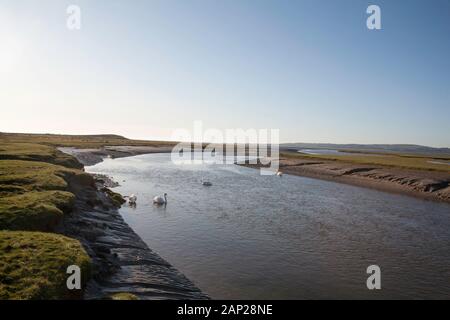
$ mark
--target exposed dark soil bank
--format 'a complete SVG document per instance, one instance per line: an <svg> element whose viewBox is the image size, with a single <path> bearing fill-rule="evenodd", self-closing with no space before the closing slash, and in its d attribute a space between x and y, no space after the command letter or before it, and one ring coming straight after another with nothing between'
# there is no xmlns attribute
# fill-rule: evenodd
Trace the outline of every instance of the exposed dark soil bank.
<svg viewBox="0 0 450 320"><path fill-rule="evenodd" d="M321 160L287 159L280 158L279 168L284 173L339 182L377 189L383 191L400 193L432 200L450 202L450 174L444 172L417 170L410 170L398 168L373 165L362 165L342 162ZM259 168L261 165L254 165L244 164L244 166Z"/></svg>
<svg viewBox="0 0 450 320"><path fill-rule="evenodd" d="M89 281L85 294L85 299L101 299L106 298L116 293L129 292L141 299L209 299L198 288L183 275L157 254L148 248L139 236L128 226L119 213L117 208L104 188L112 185L112 181L106 181L105 177L97 178L97 183L86 181L69 181L70 191L76 195L76 201L73 212L65 216L58 231L66 235L77 239L81 242L93 261L93 278ZM93 158L88 155L86 159L98 159L96 154ZM84 158L78 158L82 163ZM87 152L82 152L87 156Z"/></svg>

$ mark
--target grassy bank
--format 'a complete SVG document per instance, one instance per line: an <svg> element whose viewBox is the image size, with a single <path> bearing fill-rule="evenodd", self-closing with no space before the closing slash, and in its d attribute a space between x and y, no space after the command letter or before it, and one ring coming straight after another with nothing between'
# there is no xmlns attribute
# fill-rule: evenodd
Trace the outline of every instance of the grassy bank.
<svg viewBox="0 0 450 320"><path fill-rule="evenodd" d="M89 184L90 176L79 170L43 162L16 160L0 160L0 230L18 230L51 231L54 226L59 222L65 212L69 212L73 205L74 199L74 195L68 191L68 182L70 179L87 180Z"/></svg>
<svg viewBox="0 0 450 320"><path fill-rule="evenodd" d="M86 282L89 276L90 268L90 259L78 241L60 235L48 233L0 231L0 299L56 299L81 298L81 291L69 291L66 286L67 266L76 265L81 268L82 282Z"/></svg>
<svg viewBox="0 0 450 320"><path fill-rule="evenodd" d="M117 212L106 210L112 205L119 206L125 201L121 196L106 188L97 191L93 177L83 172L81 164L73 157L59 151L56 147L73 147L85 149L99 149L110 146L124 146L167 147L175 144L170 142L146 141L130 140L119 136L111 135L83 136L14 134L0 133L0 299L49 299L82 298L82 291L68 292L65 288L68 275L65 273L68 265L77 265L82 267L82 274L85 281L90 272L95 276L113 271L117 266L110 261L114 256L103 249L91 246L89 242L104 231L106 219L112 229L115 225L114 218L106 217L101 222L91 225L92 221L100 218L92 217L91 209L96 211L99 216ZM128 292L121 292L103 297L118 300L138 299ZM88 252L93 256L92 262L78 240L55 234L55 229L86 242ZM165 272L185 283L184 279L168 268ZM192 296L202 296L192 285ZM59 224L64 217L64 224ZM147 254L146 250L142 249L143 254ZM95 206L103 208L97 210Z"/></svg>
<svg viewBox="0 0 450 320"><path fill-rule="evenodd" d="M52 233L42 233L41 231L52 232L64 215L70 213L76 196L69 191L69 181L89 185L93 184L93 179L81 170L82 166L76 159L61 152L52 146L33 143L7 142L0 140L0 299L53 299L82 298L82 291L78 290L70 291L66 289L66 270L69 265L76 265L81 268L83 281L88 279L90 267L90 259L81 245L79 241Z"/></svg>
<svg viewBox="0 0 450 320"><path fill-rule="evenodd" d="M35 143L7 142L5 142L0 139L0 159L5 160L16 159L14 160L39 161L59 165L69 168L76 168L81 169L82 165L72 157L58 150L54 147Z"/></svg>

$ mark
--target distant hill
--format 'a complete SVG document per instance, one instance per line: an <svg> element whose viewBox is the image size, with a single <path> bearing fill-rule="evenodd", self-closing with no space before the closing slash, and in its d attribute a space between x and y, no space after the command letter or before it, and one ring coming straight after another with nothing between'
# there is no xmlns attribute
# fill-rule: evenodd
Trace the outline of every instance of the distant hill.
<svg viewBox="0 0 450 320"><path fill-rule="evenodd" d="M31 143L48 145L52 146L67 147L92 148L97 148L107 146L161 146L174 145L174 142L160 141L132 140L119 135L110 134L92 135L70 135L48 134L9 133L4 133L0 132L0 143Z"/></svg>
<svg viewBox="0 0 450 320"><path fill-rule="evenodd" d="M60 138L69 139L92 139L96 140L101 139L106 140L104 139L108 139L129 140L123 136L112 134L108 134L86 135L73 135L51 134L42 134L20 133L6 133L0 132L0 137L9 138L9 137L14 138L29 138L40 139L38 138L45 139L62 139Z"/></svg>
<svg viewBox="0 0 450 320"><path fill-rule="evenodd" d="M280 144L280 150L289 150L310 149L327 149L338 150L361 151L367 152L388 153L404 153L408 154L431 155L450 155L450 148L437 148L425 146L408 144L391 144L393 145L385 144L338 144L316 143L287 143L285 144Z"/></svg>

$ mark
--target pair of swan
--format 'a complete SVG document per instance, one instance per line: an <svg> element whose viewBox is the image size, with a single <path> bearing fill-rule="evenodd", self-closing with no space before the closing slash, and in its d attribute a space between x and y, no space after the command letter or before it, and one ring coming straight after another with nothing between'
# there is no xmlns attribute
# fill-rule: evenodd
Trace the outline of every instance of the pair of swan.
<svg viewBox="0 0 450 320"><path fill-rule="evenodd" d="M165 194L162 196L158 196L154 197L153 202L155 204L161 205L163 204L167 204L167 193L163 193ZM131 196L124 197L128 199L128 203L131 205L135 205L137 201L137 196L133 194L129 195Z"/></svg>

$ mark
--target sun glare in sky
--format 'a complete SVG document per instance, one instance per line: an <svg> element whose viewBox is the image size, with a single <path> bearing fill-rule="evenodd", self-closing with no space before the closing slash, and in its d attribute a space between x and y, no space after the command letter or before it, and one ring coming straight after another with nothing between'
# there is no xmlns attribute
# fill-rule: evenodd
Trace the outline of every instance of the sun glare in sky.
<svg viewBox="0 0 450 320"><path fill-rule="evenodd" d="M409 1L408 6L396 1L380 1L382 30L369 30L366 25L368 2L363 0L350 2L324 1L223 1L137 1L133 3L77 0L82 21L80 30L68 30L67 24L69 1L2 1L0 8L0 131L79 134L112 133L140 139L170 139L173 131L179 128L191 129L195 120L202 120L206 128L227 129L279 129L281 142L368 143L407 143L450 147L448 124L450 117L450 43L448 39L450 2L437 0L432 7L425 1Z"/></svg>

